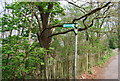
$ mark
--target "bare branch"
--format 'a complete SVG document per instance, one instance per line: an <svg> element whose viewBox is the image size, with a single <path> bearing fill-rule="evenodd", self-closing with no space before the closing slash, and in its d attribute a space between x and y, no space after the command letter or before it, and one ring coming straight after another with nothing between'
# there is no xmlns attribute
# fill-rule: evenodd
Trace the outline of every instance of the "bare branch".
<svg viewBox="0 0 120 81"><path fill-rule="evenodd" d="M91 32L103 33L119 33L117 31L113 31L113 29L112 29L108 31L101 31L89 30Z"/></svg>
<svg viewBox="0 0 120 81"><path fill-rule="evenodd" d="M96 19L105 18L109 16L105 16L105 17L100 16L98 17L93 18L91 22L88 26L86 24L86 27L82 28L78 28L78 31L82 31L87 29L93 26L94 20ZM74 31L74 29L71 29L63 32L55 33L49 36L50 37L61 34L63 34L67 33L71 31ZM84 22L86 18L87 19L86 17L84 20Z"/></svg>
<svg viewBox="0 0 120 81"><path fill-rule="evenodd" d="M67 1L68 3L80 9L80 11L84 13L85 15L85 11L84 11L80 8L83 8L71 2ZM84 8L84 10L85 10L85 9Z"/></svg>
<svg viewBox="0 0 120 81"><path fill-rule="evenodd" d="M34 26L33 22L31 25L33 26L36 32L36 33L38 37L39 33L36 27L37 26ZM34 20L32 19L30 20L26 15L22 13L22 14L26 19L27 17L27 19L29 22L30 23ZM32 9L31 8L31 10L32 10ZM32 13L32 15L33 15L33 14Z"/></svg>
<svg viewBox="0 0 120 81"><path fill-rule="evenodd" d="M97 8L88 13L81 17L76 19L73 19L73 23L72 21L73 24L76 20L79 20L85 17L85 19L83 19L83 23L85 27L85 29L91 27L93 24L93 19L90 25L88 26L85 25L85 21L89 15L91 15L100 10L103 8L107 7L111 2L106 3L104 6L103 6L99 8ZM50 29L58 27L62 27L62 24L54 26L51 27L45 28L44 28L42 32L41 31L41 36L42 34L46 29ZM62 34L66 33L70 31L74 31L73 30L70 30L56 34L59 35L57 34ZM43 11L42 7L39 6L39 10L42 11ZM73 4L74 3L68 2L76 6L78 5ZM77 6L80 8L82 7ZM56 35L55 33L54 35Z"/></svg>
<svg viewBox="0 0 120 81"><path fill-rule="evenodd" d="M40 21L40 17L39 19L38 15L34 9L36 7L35 3L33 7L30 7L31 10L33 14L37 20L38 26L39 26L39 30L43 30L42 29Z"/></svg>
<svg viewBox="0 0 120 81"><path fill-rule="evenodd" d="M42 28L40 22L40 18L39 18L37 13L34 11L33 12L33 13L37 20L38 24L40 30L42 30Z"/></svg>
<svg viewBox="0 0 120 81"><path fill-rule="evenodd" d="M44 29L42 30L40 36L41 36L46 29L50 29L60 27L62 27L62 25L55 25L57 26L52 26Z"/></svg>
<svg viewBox="0 0 120 81"><path fill-rule="evenodd" d="M34 10L34 8L27 4L27 6L31 9L32 15L33 16L34 14L36 18L39 26L39 29L41 29L39 17L38 19L38 16ZM36 27L37 26L34 26L33 22L31 25L33 26L36 32L36 33L38 37L39 33ZM30 22L34 21L33 20L33 17L31 20L28 18L23 14L28 20ZM35 8L35 3L34 6Z"/></svg>
<svg viewBox="0 0 120 81"><path fill-rule="evenodd" d="M48 5L49 3L48 8L49 13L48 11L46 14L48 18L49 16L51 8L52 10L53 6L53 3L52 5L49 1Z"/></svg>
<svg viewBox="0 0 120 81"><path fill-rule="evenodd" d="M50 13L50 11L53 7L53 3L48 2L48 8L47 6L48 12L45 12L43 8L44 7L38 6L38 8L41 16L42 24L42 30L46 29L48 26L48 20Z"/></svg>
<svg viewBox="0 0 120 81"><path fill-rule="evenodd" d="M93 14L97 12L98 11L99 11L104 8L108 6L111 2L106 3L104 6L103 6L95 9L88 13L84 15L79 18L73 19L72 23L73 22L74 23L76 21L81 19L85 17Z"/></svg>
<svg viewBox="0 0 120 81"><path fill-rule="evenodd" d="M83 20L83 23L85 27L87 27L85 23L85 21L87 18L86 16Z"/></svg>
<svg viewBox="0 0 120 81"><path fill-rule="evenodd" d="M101 27L104 22L104 20L106 17L110 17L106 15L106 16L104 17L100 17L96 18L98 17L93 17L98 19L100 18L103 18L103 20L100 26ZM102 15L105 15L105 14L109 9L111 6L108 6L106 10L104 11ZM87 18L86 16L83 20L83 23L86 28L87 26L85 22Z"/></svg>
<svg viewBox="0 0 120 81"><path fill-rule="evenodd" d="M61 34L63 34L67 33L71 31L74 31L74 29L71 29L64 32L61 32L53 34L48 37L50 37ZM82 31L87 29L89 28L78 28L78 31Z"/></svg>

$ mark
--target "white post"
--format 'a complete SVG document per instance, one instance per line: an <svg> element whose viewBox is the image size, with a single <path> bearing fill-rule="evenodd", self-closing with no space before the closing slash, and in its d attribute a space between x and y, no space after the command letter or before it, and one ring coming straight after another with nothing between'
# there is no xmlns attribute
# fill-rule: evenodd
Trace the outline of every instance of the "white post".
<svg viewBox="0 0 120 81"><path fill-rule="evenodd" d="M76 67L77 65L77 46L78 38L77 31L79 30L75 29L74 28L75 36L75 44L74 57L74 81L76 81L76 77L77 71Z"/></svg>

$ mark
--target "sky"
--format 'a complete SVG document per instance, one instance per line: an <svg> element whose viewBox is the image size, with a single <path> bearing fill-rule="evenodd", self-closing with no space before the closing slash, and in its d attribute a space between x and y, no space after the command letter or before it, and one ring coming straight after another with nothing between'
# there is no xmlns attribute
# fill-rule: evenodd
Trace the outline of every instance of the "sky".
<svg viewBox="0 0 120 81"><path fill-rule="evenodd" d="M65 0L0 0L0 12L3 11L3 7L2 7L4 4L4 2L10 3L16 1L24 2L29 1L27 2L32 2L36 1L39 2L52 1L60 1L63 5L67 3ZM90 1L95 2L97 1L98 2L106 2L110 1L115 2L119 2L119 0L69 0L67 1L77 2L75 1L86 2L92 2Z"/></svg>

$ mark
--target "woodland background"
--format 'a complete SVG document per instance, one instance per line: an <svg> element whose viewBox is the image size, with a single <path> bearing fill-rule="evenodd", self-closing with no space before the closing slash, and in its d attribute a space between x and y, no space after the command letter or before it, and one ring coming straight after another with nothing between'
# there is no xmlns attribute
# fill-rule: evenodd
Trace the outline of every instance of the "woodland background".
<svg viewBox="0 0 120 81"><path fill-rule="evenodd" d="M88 72L92 72L88 69L96 65L101 65L103 61L107 56L112 54L111 50L117 48L118 48L118 30L117 32L118 26L118 3L116 2L72 2L66 1L69 2L64 5L63 2L16 2L8 4L6 1L3 5L4 11L3 10L0 14L3 16L0 17L1 25L0 23L1 29L1 33L2 41L1 46L2 50L2 54L0 58L2 58L2 72L2 78L7 80L12 79L68 79L73 78L74 56L74 42L75 38L74 34L73 29L67 29L60 27L64 23L75 23L75 22L79 24L78 40L78 44L77 67L77 76L78 76L83 73Z"/></svg>

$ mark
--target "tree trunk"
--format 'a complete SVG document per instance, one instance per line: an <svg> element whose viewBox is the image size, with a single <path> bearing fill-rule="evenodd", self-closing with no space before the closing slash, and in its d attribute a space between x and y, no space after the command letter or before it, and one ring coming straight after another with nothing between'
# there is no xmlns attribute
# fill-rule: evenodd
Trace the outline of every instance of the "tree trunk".
<svg viewBox="0 0 120 81"><path fill-rule="evenodd" d="M34 12L34 14L37 20L39 28L41 32L42 33L37 32L37 36L41 47L47 49L48 50L50 46L51 40L52 39L47 37L51 35L52 35L52 30L50 29L45 29L48 28L48 22L50 14L50 12L46 12L43 7L39 5L38 8L40 12L41 20L38 16L37 13ZM45 55L44 53L44 58L43 59L45 64L44 67L44 76L47 80L48 78L48 63L49 65L48 61L49 57L50 57L48 53L46 53ZM48 10L51 10L53 8L53 4L49 3L48 4L48 8L47 6ZM42 26L41 28L41 23L40 23L42 20ZM43 31L44 30L46 31Z"/></svg>
<svg viewBox="0 0 120 81"><path fill-rule="evenodd" d="M52 34L52 31L50 30L45 30L43 34L41 35L40 39L41 47L46 48L44 49L48 49L50 46L51 40L52 39L47 37Z"/></svg>
<svg viewBox="0 0 120 81"><path fill-rule="evenodd" d="M38 38L40 44L42 48L44 48L48 50L50 46L51 40L53 39L47 37L50 36L52 34L52 30L50 29L46 29L42 34L41 32L41 36L40 34ZM48 53L47 53L45 54L44 55L44 64L45 62L44 69L44 75L45 73L44 77L48 79L48 63L49 65L48 61L49 57L50 57ZM46 14L42 13L44 14L41 14L42 24L42 28L44 28L40 30L42 30L46 28L48 28L48 16L50 15Z"/></svg>

